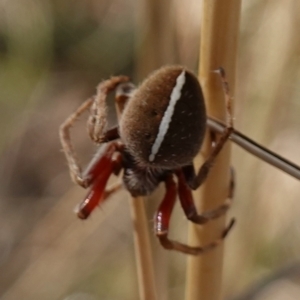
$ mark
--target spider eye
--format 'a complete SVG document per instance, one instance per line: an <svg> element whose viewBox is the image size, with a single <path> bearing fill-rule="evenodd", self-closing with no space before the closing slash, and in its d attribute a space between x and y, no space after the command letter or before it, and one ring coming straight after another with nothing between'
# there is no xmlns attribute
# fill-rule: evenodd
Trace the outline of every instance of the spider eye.
<svg viewBox="0 0 300 300"><path fill-rule="evenodd" d="M146 139L149 140L151 139L151 134L150 133L146 133L145 136Z"/></svg>

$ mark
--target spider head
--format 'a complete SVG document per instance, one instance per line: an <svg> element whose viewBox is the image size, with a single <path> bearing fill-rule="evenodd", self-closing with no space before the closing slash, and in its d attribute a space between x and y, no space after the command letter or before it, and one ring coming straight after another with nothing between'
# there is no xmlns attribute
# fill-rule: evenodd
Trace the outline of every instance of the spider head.
<svg viewBox="0 0 300 300"><path fill-rule="evenodd" d="M195 75L181 66L166 66L151 74L132 94L123 112L119 125L120 136L127 149L137 162L144 166L156 168L172 169L189 164L198 152L201 146L205 133L206 119L206 115L202 91L199 83Z"/></svg>

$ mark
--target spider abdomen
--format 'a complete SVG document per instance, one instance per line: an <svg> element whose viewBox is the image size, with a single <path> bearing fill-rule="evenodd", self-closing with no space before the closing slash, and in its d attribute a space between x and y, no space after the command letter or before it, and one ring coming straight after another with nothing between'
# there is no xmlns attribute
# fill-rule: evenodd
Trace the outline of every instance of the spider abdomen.
<svg viewBox="0 0 300 300"><path fill-rule="evenodd" d="M205 132L206 120L206 115L203 97L200 85L194 74L180 66L168 66L160 69L149 76L136 91L130 99L123 113L120 124L120 134L121 138L131 155L141 164L145 166L157 167L169 169L185 165L190 163L198 152L201 146Z"/></svg>

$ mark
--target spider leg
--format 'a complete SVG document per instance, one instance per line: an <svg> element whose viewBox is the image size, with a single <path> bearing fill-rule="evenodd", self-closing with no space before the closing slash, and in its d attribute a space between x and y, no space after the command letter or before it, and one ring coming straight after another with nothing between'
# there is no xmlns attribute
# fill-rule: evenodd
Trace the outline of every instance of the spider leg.
<svg viewBox="0 0 300 300"><path fill-rule="evenodd" d="M195 190L205 181L210 170L214 163L216 158L224 146L233 131L233 119L231 105L231 98L229 94L229 86L225 76L225 71L221 68L215 71L220 74L221 81L224 94L226 109L227 114L226 127L224 131L217 142L213 137L212 142L212 146L213 144L212 150L210 154L206 160L200 168L197 174L194 175L192 179L190 176L188 183L191 188Z"/></svg>
<svg viewBox="0 0 300 300"><path fill-rule="evenodd" d="M66 119L60 127L59 133L61 142L68 164L72 180L79 185L85 188L88 187L88 181L83 177L81 168L73 146L71 141L70 130L73 125L78 118L87 110L92 106L92 115L88 124L88 130L91 136L91 131L95 127L91 128L90 122L98 121L101 122L101 119L106 125L106 114L105 95L104 99L99 94L106 86L106 92L108 93L110 89L113 89L113 86L121 82L128 80L128 77L119 76L121 77L114 77L110 80L102 82L99 86L97 95L88 99L82 104L78 108L77 110ZM119 138L118 129L117 126L113 128L104 132L104 127L99 134L102 136L97 139L97 142L108 142ZM95 116L98 112L100 110L100 119L98 120ZM97 128L99 129L99 123Z"/></svg>
<svg viewBox="0 0 300 300"><path fill-rule="evenodd" d="M59 133L61 144L67 160L70 172L71 177L73 181L83 187L87 187L88 186L86 182L82 176L82 171L77 157L73 146L71 141L70 130L74 123L79 117L82 113L89 109L94 101L93 97L87 100L79 106L77 110L66 119L60 127Z"/></svg>
<svg viewBox="0 0 300 300"><path fill-rule="evenodd" d="M162 202L159 207L155 216L155 232L160 242L163 247L170 250L174 250L188 254L196 255L201 254L210 250L218 246L227 235L234 223L234 220L231 221L228 226L223 232L219 238L206 245L202 247L192 247L169 239L168 236L169 223L172 211L175 203L177 191L176 190L176 184L170 175L165 181L166 187L166 193L164 198Z"/></svg>
<svg viewBox="0 0 300 300"><path fill-rule="evenodd" d="M116 89L119 84L125 83L129 81L129 78L125 76L116 76L104 81L103 81L98 85L97 89L97 93L94 99L95 99L92 105L91 110L91 114L88 120L87 124L89 135L92 140L97 143L101 143L103 140L103 135L105 128L107 124L107 107L106 103L107 95L112 91Z"/></svg>
<svg viewBox="0 0 300 300"><path fill-rule="evenodd" d="M70 133L71 128L75 122L80 116L83 113L92 105L94 101L94 97L87 99L84 103L79 106L77 110L66 119L60 127L59 133L61 144L67 160L71 177L74 182L81 186L85 188L89 186L87 178L82 174L82 170L74 148L72 144ZM115 127L105 132L103 137L103 141L106 142L119 138L117 127Z"/></svg>
<svg viewBox="0 0 300 300"><path fill-rule="evenodd" d="M122 166L122 161L121 154L115 152L117 149L117 143L111 143L107 145L104 153L95 160L91 167L87 169L86 174L86 178L90 179L91 188L87 195L81 203L77 206L75 210L78 217L82 219L86 219L97 206L107 198L107 197L120 188L120 185L116 185L112 186L105 190L106 185L108 180L112 173L118 173Z"/></svg>
<svg viewBox="0 0 300 300"><path fill-rule="evenodd" d="M209 220L217 218L221 216L226 213L226 212L230 207L232 203L232 197L228 198L225 202L215 209L198 214L195 206L192 193L190 188L187 183L183 173L181 170L176 172L178 179L178 192L181 205L188 220L198 224L206 224ZM233 194L232 193L232 182L230 182L229 195Z"/></svg>

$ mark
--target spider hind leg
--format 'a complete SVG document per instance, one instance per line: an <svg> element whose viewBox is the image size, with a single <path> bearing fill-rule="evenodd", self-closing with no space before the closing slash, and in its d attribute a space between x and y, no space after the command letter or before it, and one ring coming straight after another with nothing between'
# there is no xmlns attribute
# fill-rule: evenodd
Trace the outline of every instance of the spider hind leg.
<svg viewBox="0 0 300 300"><path fill-rule="evenodd" d="M208 244L201 247L192 247L176 241L170 240L168 236L169 224L172 211L176 200L177 190L176 184L171 175L165 179L166 193L164 198L159 207L155 216L155 232L160 242L163 247L170 250L174 250L188 254L195 255L201 254L210 250L218 246L228 234L234 224L234 219L231 220L229 224L222 233L220 237Z"/></svg>

